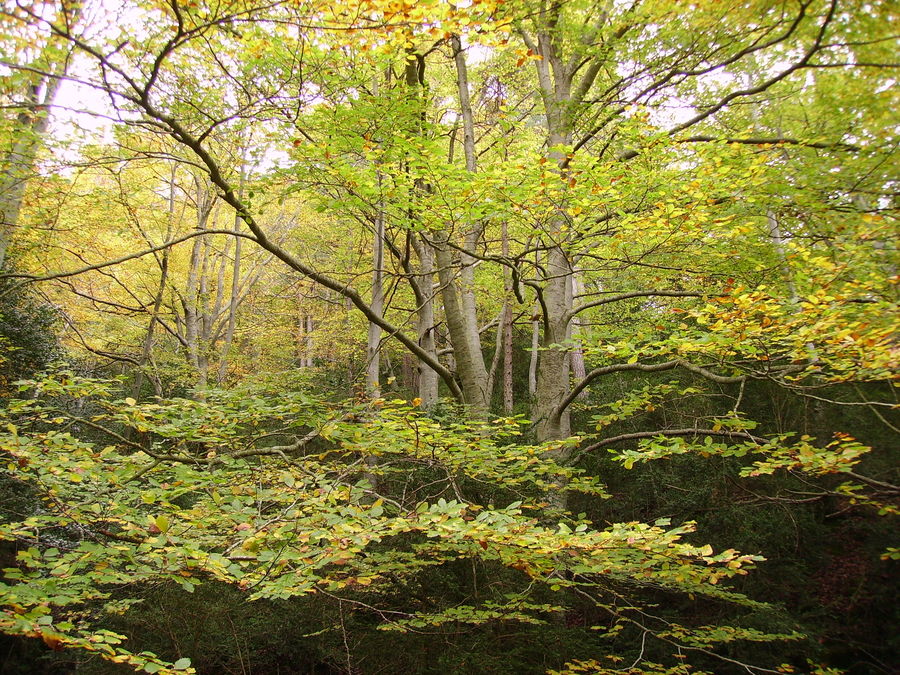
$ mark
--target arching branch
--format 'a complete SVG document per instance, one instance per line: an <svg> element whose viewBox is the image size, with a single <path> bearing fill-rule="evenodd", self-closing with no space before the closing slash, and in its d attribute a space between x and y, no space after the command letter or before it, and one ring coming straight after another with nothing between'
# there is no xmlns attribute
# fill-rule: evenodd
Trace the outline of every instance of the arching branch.
<svg viewBox="0 0 900 675"><path fill-rule="evenodd" d="M155 253L195 237L213 234L221 234L245 238L256 241L254 236L229 230L196 230L156 246L125 255L118 258L84 266L73 270L57 272L44 275L38 275L23 273L12 273L0 274L0 279L12 279L16 278L24 280L0 293L0 297L7 295L25 284L48 281L76 276L92 271L99 270Z"/></svg>
<svg viewBox="0 0 900 675"><path fill-rule="evenodd" d="M687 429L674 429L627 433L604 439L584 448L578 452L583 453L588 453L607 446L624 441L664 436L671 437L694 436L713 436L733 438L751 441L759 445L765 445L768 441L760 437L755 436L746 432L737 431L689 428Z"/></svg>
<svg viewBox="0 0 900 675"><path fill-rule="evenodd" d="M566 321L569 321L581 312L594 307L639 297L702 297L709 294L692 291L662 290L650 290L648 291L640 291L628 292L609 296L578 305L568 312L566 316Z"/></svg>
<svg viewBox="0 0 900 675"><path fill-rule="evenodd" d="M725 376L719 375L703 367L677 359L655 364L628 363L599 367L589 372L569 393L552 412L550 418L552 422L558 420L566 409L596 378L615 372L635 371L644 372L660 372L680 367L715 382L722 384L736 384L745 381L748 377L747 375L733 376Z"/></svg>

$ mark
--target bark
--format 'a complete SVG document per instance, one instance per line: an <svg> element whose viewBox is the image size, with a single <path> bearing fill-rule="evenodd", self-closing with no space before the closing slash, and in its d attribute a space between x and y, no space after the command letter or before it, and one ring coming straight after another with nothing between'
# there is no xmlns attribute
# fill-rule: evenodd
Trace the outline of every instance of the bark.
<svg viewBox="0 0 900 675"><path fill-rule="evenodd" d="M151 361L155 327L159 320L161 307L168 281L170 248L164 248L159 259L160 271L160 279L155 296L150 318L143 342L137 370L134 382L132 386L132 398L139 402L145 376L145 369ZM170 241L174 229L175 215L175 179L176 165L173 165L170 180L170 188L168 202L167 229L164 241ZM157 397L162 395L162 386L157 377L151 377ZM132 431L129 426L128 431Z"/></svg>
<svg viewBox="0 0 900 675"><path fill-rule="evenodd" d="M240 300L240 272L242 249L242 237L234 237L234 254L231 272L231 285L226 327L217 376L217 383L221 386L225 379L230 354L236 325L237 311ZM240 174L238 190L238 196L242 199L246 177L246 170L243 161L240 168ZM233 228L236 233L240 231L240 216L235 212Z"/></svg>
<svg viewBox="0 0 900 675"><path fill-rule="evenodd" d="M564 342L568 333L567 313L571 303L570 282L571 269L565 253L559 246L548 250L546 268L548 277L543 290L544 329L537 366L536 387L533 418L537 425L536 429L539 441L564 439L570 435L568 410L558 417L552 416L557 404L569 393L569 357L566 348L553 346Z"/></svg>
<svg viewBox="0 0 900 675"><path fill-rule="evenodd" d="M456 272L456 265L443 233L438 233L439 239L435 252L445 317L452 346L456 368L465 403L471 405L476 415L487 411L489 404L487 399L488 389L488 374L481 352L473 353L471 335L472 327L466 319L464 306L460 299L460 295ZM477 335L477 325L473 328ZM480 347L480 337L478 343Z"/></svg>
<svg viewBox="0 0 900 675"><path fill-rule="evenodd" d="M443 376L433 365L439 362L436 349L434 297L435 293L433 281L435 275L434 252L425 238L407 229L405 245L402 249L386 239L383 241L404 272L416 302L416 319L417 345L423 352L410 354L415 360L415 375L410 378L409 386L415 389L424 409L431 409L438 401L439 381ZM418 91L424 74L424 63L417 60L407 62L405 83L413 91ZM408 216L410 222L416 221L418 216L414 207L409 207ZM419 192L426 190L427 186L419 180L414 188ZM390 85L391 73L389 68L385 75L386 82ZM412 259L413 251L418 262L414 263ZM377 93L377 80L374 87Z"/></svg>
<svg viewBox="0 0 900 675"><path fill-rule="evenodd" d="M464 235L463 252L456 253L448 246L450 234L445 231L435 233L436 256L444 310L458 374L466 403L471 405L476 415L485 414L490 406L490 378L484 359L478 326L474 279L475 259L468 251L474 252L483 233L483 223L472 223ZM454 35L451 39L457 76L457 84L463 133L463 147L466 169L470 174L477 171L477 160L475 148L474 122L469 93L469 86L465 57L459 37Z"/></svg>
<svg viewBox="0 0 900 675"><path fill-rule="evenodd" d="M369 305L372 311L379 316L383 316L384 294L383 285L384 263L384 216L382 211L376 215L373 248L373 260L372 293ZM376 398L381 395L380 382L380 356L382 329L378 324L370 321L368 330L367 345L367 370L366 385L369 395Z"/></svg>
<svg viewBox="0 0 900 675"><path fill-rule="evenodd" d="M572 344L572 350L570 353L571 369L575 381L581 381L586 375L586 370L583 351L580 340L580 324L579 320L576 316L571 319L569 326L569 339ZM576 269L571 276L571 286L572 296L571 305L574 306L575 299L584 291L577 271ZM579 397L584 398L584 391Z"/></svg>
<svg viewBox="0 0 900 675"><path fill-rule="evenodd" d="M17 116L12 133L12 143L0 166L0 271L4 268L8 247L18 223L27 183L34 171L37 155L49 124L49 108L60 86L61 78L51 75L46 75L30 86L23 109Z"/></svg>
<svg viewBox="0 0 900 675"><path fill-rule="evenodd" d="M415 360L409 353L403 354L401 369L402 375L402 384L405 389L418 392L419 384L419 375Z"/></svg>
<svg viewBox="0 0 900 675"><path fill-rule="evenodd" d="M27 182L33 174L38 152L47 132L50 119L49 110L69 68L71 52L67 52L61 58L50 55L50 45L31 66L31 81L25 94L23 104L11 131L12 144L0 163L0 270L4 270L8 248L18 223ZM83 12L82 3L72 3L60 7L70 31L81 23ZM50 60L50 66L42 73L39 64L44 59Z"/></svg>
<svg viewBox="0 0 900 675"><path fill-rule="evenodd" d="M504 301L501 322L503 329L501 338L503 343L503 368L502 375L503 409L506 414L512 414L514 404L513 393L513 376L512 367L513 363L512 326L512 308L510 299L513 293L511 269L504 267ZM501 239L502 255L507 260L509 255L509 240L507 223L505 220L502 224Z"/></svg>
<svg viewBox="0 0 900 675"><path fill-rule="evenodd" d="M419 238L412 238L419 261L419 276L414 281L418 306L417 311L417 331L419 338L419 345L437 360L435 332L434 293L433 285L434 273L434 261L433 250ZM431 409L438 401L438 373L422 360L418 362L418 396L421 400L423 409Z"/></svg>
<svg viewBox="0 0 900 675"><path fill-rule="evenodd" d="M532 319L532 326L531 352L529 364L529 393L532 397L536 396L537 390L537 368L539 356L540 340L540 321L536 319ZM534 311L536 315L540 310L539 306L535 304Z"/></svg>
<svg viewBox="0 0 900 675"><path fill-rule="evenodd" d="M306 315L305 319L304 338L304 348L306 356L306 367L313 367L314 363L313 359L314 337L314 333L315 327L313 317L310 315Z"/></svg>
<svg viewBox="0 0 900 675"><path fill-rule="evenodd" d="M484 223L477 222L471 224L464 238L464 251L460 253L460 293L464 338L467 344L467 353L473 361L471 368L479 380L477 393L478 399L472 401L476 409L486 411L490 404L490 394L491 384L485 364L478 324L474 274L476 258L467 252L474 253L483 235ZM474 122L469 93L469 86L465 56L458 36L452 37L457 75L457 83L463 131L463 147L467 172L474 174L477 170L477 160L475 142Z"/></svg>
<svg viewBox="0 0 900 675"><path fill-rule="evenodd" d="M205 293L207 284L206 273L208 254L208 237L199 237L194 240L189 263L188 276L182 303L184 314L184 336L188 362L196 371L196 388L199 392L206 388L208 379L208 364L207 347L203 339L209 334L206 325ZM215 194L205 188L198 177L195 181L196 192L197 230L208 230L208 223L215 200Z"/></svg>
<svg viewBox="0 0 900 675"><path fill-rule="evenodd" d="M495 340L493 354L488 375L488 383L489 387L487 397L489 401L493 400L494 391L497 374L500 370L499 368L503 354L503 334L505 305L501 310L496 320Z"/></svg>
<svg viewBox="0 0 900 675"><path fill-rule="evenodd" d="M567 232L568 218L565 199L557 204L555 215L548 222L549 229L542 242L549 247L542 285L543 334L537 363L536 388L532 413L539 441L560 440L570 435L568 409L559 415L555 414L557 404L568 395L570 360L567 346L562 346L570 335L573 300L573 267L568 257L571 234ZM534 38L523 30L520 34L527 46L542 58L534 63L537 70L539 89L545 112L547 157L562 179L566 178L568 163L565 148L572 148L575 110L590 89L601 65L600 60L563 59L556 33L560 7L557 3L542 9L535 18L536 34ZM561 461L568 459L568 450L560 450L555 458ZM580 71L579 79L575 83L575 77Z"/></svg>
<svg viewBox="0 0 900 675"><path fill-rule="evenodd" d="M538 301L536 300L533 308L531 326L532 331L531 340L531 348L529 364L529 393L533 403L537 390L537 371L539 356L541 328L540 315L541 317L541 307ZM540 262L539 252L535 252L535 268L538 269Z"/></svg>
<svg viewBox="0 0 900 675"><path fill-rule="evenodd" d="M550 247L547 254L542 293L543 333L537 363L534 403L532 413L539 441L558 440L569 436L569 420L567 411L555 419L551 416L557 402L567 395L569 382L569 358L563 348L553 346L564 342L568 333L569 292L571 269L562 246L565 238L561 227L568 222L562 203L549 224L551 229L545 241ZM571 144L572 136L570 115L572 75L565 67L553 41L552 31L556 18L552 13L559 10L552 9L540 19L544 25L539 28L536 43L523 32L523 38L541 58L536 64L540 91L546 117L548 160L564 171L565 156L556 148Z"/></svg>
<svg viewBox="0 0 900 675"><path fill-rule="evenodd" d="M373 262L371 297L369 305L372 312L382 319L384 315L384 262L385 240L385 217L383 205L379 197L378 210L374 217ZM369 396L376 398L381 396L380 383L382 328L377 322L370 320L367 335L366 358L367 365L366 374L366 390ZM382 187L382 175L376 165L376 171L379 193ZM373 82L373 91L377 97L379 91L379 84L377 76Z"/></svg>

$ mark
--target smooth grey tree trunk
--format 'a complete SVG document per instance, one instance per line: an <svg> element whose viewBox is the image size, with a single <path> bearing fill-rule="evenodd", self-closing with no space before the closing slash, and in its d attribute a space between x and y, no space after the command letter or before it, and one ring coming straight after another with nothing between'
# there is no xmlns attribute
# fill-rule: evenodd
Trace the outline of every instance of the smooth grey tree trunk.
<svg viewBox="0 0 900 675"><path fill-rule="evenodd" d="M140 401L145 375L145 369L152 359L152 352L154 341L155 326L160 321L160 312L168 280L169 269L170 247L162 250L159 260L160 270L160 278L155 296L150 318L142 345L141 354L139 358L139 365L132 387L132 396L136 401ZM177 165L173 165L170 177L166 233L164 241L169 241L175 228L175 176ZM157 397L163 393L158 377L151 377Z"/></svg>
<svg viewBox="0 0 900 675"><path fill-rule="evenodd" d="M0 271L5 268L8 248L18 224L27 183L34 171L39 150L47 133L50 119L50 110L70 65L70 52L52 55L49 43L35 61L29 64L31 81L25 94L22 108L17 116L10 135L12 141L0 164ZM82 3L71 3L63 8L68 26L72 29L81 23L83 12ZM49 60L50 65L42 69L39 63Z"/></svg>
<svg viewBox="0 0 900 675"><path fill-rule="evenodd" d="M543 332L537 365L536 384L532 415L539 441L562 440L571 434L568 409L559 416L554 415L555 408L569 392L570 359L566 342L570 334L570 319L573 300L573 266L569 258L568 248L571 243L571 230L566 232L569 221L564 198L556 206L556 211L547 224L550 230L543 241L548 246L542 292ZM572 145L575 112L592 85L599 71L599 59L563 58L561 41L556 34L560 8L557 3L546 6L534 18L535 36L520 29L520 34L527 47L542 58L535 63L545 115L547 158L563 180L567 174L567 149ZM559 461L567 461L570 450L565 449L555 452Z"/></svg>
<svg viewBox="0 0 900 675"><path fill-rule="evenodd" d="M472 223L463 237L462 251L453 250L450 246L450 235L445 231L435 232L433 237L444 311L457 372L465 400L476 415L485 415L489 407L491 386L489 374L484 358L478 324L474 282L475 258L467 252L475 250L482 235L483 223ZM478 170L475 148L474 123L469 93L469 85L464 53L458 36L452 36L451 45L454 51L463 135L463 147L467 172L474 173Z"/></svg>
<svg viewBox="0 0 900 675"><path fill-rule="evenodd" d="M38 152L49 125L49 107L52 103L60 86L61 79L47 75L30 87L24 108L17 114L16 122L11 134L12 142L0 165L0 270L4 269L8 248L18 224L27 183L34 171Z"/></svg>
<svg viewBox="0 0 900 675"><path fill-rule="evenodd" d="M580 322L576 315L571 321L569 327L569 340L572 344L572 349L570 353L571 370L575 381L579 382L586 377L586 370L582 345L579 339L580 335ZM573 272L571 279L572 305L583 290L580 277L576 268ZM579 393L579 398L585 398L586 391Z"/></svg>
<svg viewBox="0 0 900 675"><path fill-rule="evenodd" d="M503 356L502 386L503 398L503 409L506 414L511 414L514 406L513 389L513 343L512 339L513 317L511 300L512 292L512 277L510 269L504 269L504 300L501 321L502 328ZM509 257L509 239L507 222L505 220L502 224L501 238L502 254L505 259Z"/></svg>
<svg viewBox="0 0 900 675"><path fill-rule="evenodd" d="M228 310L227 321L217 376L217 384L221 386L225 379L236 326L237 311L240 300L240 273L243 239L239 237L234 237L234 254L231 272L231 285ZM240 174L238 190L238 196L242 199L246 177L246 170L243 161L240 170ZM239 233L241 220L239 215L235 212L233 227L235 233Z"/></svg>
<svg viewBox="0 0 900 675"><path fill-rule="evenodd" d="M379 317L383 317L384 303L383 277L384 273L384 216L382 211L376 215L374 231L372 289L370 307ZM367 368L366 385L369 395L376 398L381 395L380 378L380 369L381 361L380 356L382 328L374 322L370 322L368 330L366 355L367 359Z"/></svg>
<svg viewBox="0 0 900 675"><path fill-rule="evenodd" d="M438 239L435 254L445 317L458 375L465 402L471 406L476 415L486 413L489 403L487 399L488 389L488 374L481 352L472 353L471 329L466 320L458 286L456 270L457 265L445 239ZM442 233L438 233L439 238L446 237Z"/></svg>
<svg viewBox="0 0 900 675"><path fill-rule="evenodd" d="M202 338L209 332L205 328L206 318L205 291L207 283L206 274L208 242L206 237L196 237L193 242L189 264L187 281L182 302L184 314L184 336L188 363L194 368L196 376L195 386L199 393L206 388L208 381L208 367L207 346ZM215 194L204 185L199 177L195 177L197 220L197 230L208 230L208 222L216 199Z"/></svg>
<svg viewBox="0 0 900 675"><path fill-rule="evenodd" d="M419 277L415 280L418 290L419 304L417 308L417 330L420 346L437 359L435 333L434 290L433 286L434 272L434 262L433 249L416 236L413 240L415 250L419 259ZM421 400L423 408L430 409L437 403L439 378L438 373L425 363L419 360L418 371L418 396Z"/></svg>

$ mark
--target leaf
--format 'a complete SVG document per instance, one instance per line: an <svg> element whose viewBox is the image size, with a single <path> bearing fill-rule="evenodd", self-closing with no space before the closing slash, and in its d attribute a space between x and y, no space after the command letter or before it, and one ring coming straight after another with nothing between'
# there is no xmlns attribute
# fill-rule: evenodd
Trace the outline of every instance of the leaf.
<svg viewBox="0 0 900 675"><path fill-rule="evenodd" d="M173 663L173 669L178 670L184 670L188 669L191 665L191 659L186 657L179 659Z"/></svg>
<svg viewBox="0 0 900 675"><path fill-rule="evenodd" d="M64 644L62 640L58 637L56 635L44 633L41 637L45 644L53 650L56 651L60 651L64 649Z"/></svg>

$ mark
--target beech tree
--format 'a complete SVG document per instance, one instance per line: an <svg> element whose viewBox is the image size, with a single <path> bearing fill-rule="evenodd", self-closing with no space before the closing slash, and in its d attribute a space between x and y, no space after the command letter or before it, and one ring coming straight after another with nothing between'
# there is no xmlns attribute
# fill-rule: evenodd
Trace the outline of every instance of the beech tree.
<svg viewBox="0 0 900 675"><path fill-rule="evenodd" d="M0 270L5 266L7 249L17 225L27 182L34 172L39 149L48 131L49 109L69 66L71 47L65 40L60 40L39 20L23 20L17 17L3 24L3 39L2 50L4 65L10 70L4 78L3 97L4 110L13 115L3 120L4 144L0 166ZM76 30L81 19L80 7L66 7L48 3L46 16L66 27L70 31Z"/></svg>
<svg viewBox="0 0 900 675"><path fill-rule="evenodd" d="M124 252L97 247L89 260L53 255L48 266L4 275L17 283L52 283L145 259L153 280L136 303L143 323L134 366L147 366L158 328L170 335L195 373L193 397L140 400L140 380L129 389L64 370L22 382L23 396L7 404L2 442L11 474L45 500L43 510L2 525L0 537L19 545L0 625L7 632L84 650L152 672L190 670L190 661L127 651L91 612L126 610L134 601L107 589L164 579L190 592L203 581L232 584L254 598L322 597L370 611L390 630L419 631L451 624L552 621L582 602L601 615L605 638L633 630L641 650L630 671L575 657L551 672L690 672L684 654L753 672L788 672L783 662L749 663L722 649L730 641L800 640L800 633L672 621L648 611L656 592L687 594L764 612L763 604L718 584L743 574L762 557L692 543L693 523L632 522L598 526L570 505L609 496L592 468L601 452L625 469L676 456L734 458L744 479L783 473L819 483L804 499L831 499L891 516L899 488L890 477L858 468L873 445L848 433L777 427L749 413L747 390L768 387L805 401L866 409L886 431L896 431L888 381L896 374L895 146L889 7L846 0L672 2L421 2L369 0L338 6L315 2L170 2L129 3L118 30L77 31L70 10L46 13L25 3L3 6L6 24L46 36L75 56L70 71L36 61L7 62L11 74L39 77L49 92L63 80L102 94L112 108L104 112L128 139L112 162L169 162L154 188L156 235ZM241 320L242 294L273 265L357 320L363 397L335 404L289 375L222 386ZM388 596L431 566L449 566L463 558L512 575L486 599L389 609ZM416 364L416 390L396 394L382 357L399 348ZM493 409L513 410L513 359L533 372L528 416L494 417ZM352 339L314 328L301 305L303 366L315 350ZM118 204L98 204L95 218L135 217L133 188L123 179ZM191 223L189 232L176 228L176 185ZM643 655L648 635L666 652L663 666ZM513 355L514 332L533 335L532 350ZM90 298L108 307L125 304L105 287ZM251 144L259 161L252 166L234 139ZM303 204L281 228L283 204ZM693 412L678 406L691 397L705 402ZM356 669L348 645L346 672Z"/></svg>

